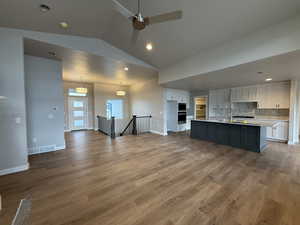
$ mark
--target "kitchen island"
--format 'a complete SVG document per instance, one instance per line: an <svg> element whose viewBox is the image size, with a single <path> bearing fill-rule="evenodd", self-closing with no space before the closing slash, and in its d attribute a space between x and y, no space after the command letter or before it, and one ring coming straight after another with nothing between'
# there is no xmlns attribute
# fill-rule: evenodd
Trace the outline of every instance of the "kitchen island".
<svg viewBox="0 0 300 225"><path fill-rule="evenodd" d="M213 142L218 144L227 145L238 148L244 149L249 151L258 152L258 153L264 150L267 145L266 136L266 127L274 125L271 123L248 123L227 121L207 120L191 120L191 138Z"/></svg>

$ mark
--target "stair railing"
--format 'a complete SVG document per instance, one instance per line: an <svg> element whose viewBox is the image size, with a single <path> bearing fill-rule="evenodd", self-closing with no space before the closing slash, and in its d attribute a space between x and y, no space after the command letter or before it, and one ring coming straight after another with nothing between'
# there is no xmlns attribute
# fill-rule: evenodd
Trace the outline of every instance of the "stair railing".
<svg viewBox="0 0 300 225"><path fill-rule="evenodd" d="M125 132L129 129L129 128L132 123L132 135L136 135L138 134L137 123L137 119L148 118L152 118L151 114L150 116L139 116L133 115L133 117L129 122L125 128L120 134L120 136L123 136Z"/></svg>

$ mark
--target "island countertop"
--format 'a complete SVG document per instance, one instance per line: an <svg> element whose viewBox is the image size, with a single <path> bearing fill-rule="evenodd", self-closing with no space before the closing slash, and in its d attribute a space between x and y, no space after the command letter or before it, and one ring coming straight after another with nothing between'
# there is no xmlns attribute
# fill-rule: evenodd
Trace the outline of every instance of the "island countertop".
<svg viewBox="0 0 300 225"><path fill-rule="evenodd" d="M253 121L245 121L227 120L191 120L194 121L205 122L214 123L231 124L247 126L251 126L266 127L271 127L275 126L278 122L279 121L271 121L273 120L263 122L261 121L257 122Z"/></svg>

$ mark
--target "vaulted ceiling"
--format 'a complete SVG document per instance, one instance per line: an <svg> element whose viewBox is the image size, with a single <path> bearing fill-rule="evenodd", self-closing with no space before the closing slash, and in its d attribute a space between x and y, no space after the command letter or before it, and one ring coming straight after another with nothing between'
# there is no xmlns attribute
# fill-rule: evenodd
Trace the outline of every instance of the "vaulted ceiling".
<svg viewBox="0 0 300 225"><path fill-rule="evenodd" d="M0 0L0 26L33 30L47 32L100 38L121 49L159 68L163 68L189 56L195 55L199 50L217 46L229 40L237 39L250 33L294 16L300 12L300 0L294 0L181 0L142 0L143 15L149 16L179 9L183 10L183 20L154 25L141 32L137 45L132 45L130 41L132 30L131 24L114 10L111 0L29 0L24 1L16 0ZM118 0L125 6L134 12L137 8L137 0ZM50 11L46 13L40 11L38 6L43 3L51 7ZM145 51L145 44L148 40L154 44L154 50L150 52ZM63 21L69 22L69 29L61 29L58 24Z"/></svg>

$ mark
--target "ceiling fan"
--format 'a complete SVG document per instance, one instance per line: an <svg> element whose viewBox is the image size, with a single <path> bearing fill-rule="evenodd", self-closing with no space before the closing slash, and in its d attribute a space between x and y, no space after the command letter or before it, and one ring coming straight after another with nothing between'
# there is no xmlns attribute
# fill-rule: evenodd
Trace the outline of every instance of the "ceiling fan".
<svg viewBox="0 0 300 225"><path fill-rule="evenodd" d="M169 21L181 19L183 14L181 10L179 10L167 13L154 16L150 17L145 17L142 15L141 8L141 0L138 0L138 12L135 14L133 13L116 0L111 0L114 4L115 9L121 14L126 17L130 22L131 20L134 29L133 30L132 41L134 44L137 40L138 34L139 31L144 30L147 26L159 23L163 23Z"/></svg>

